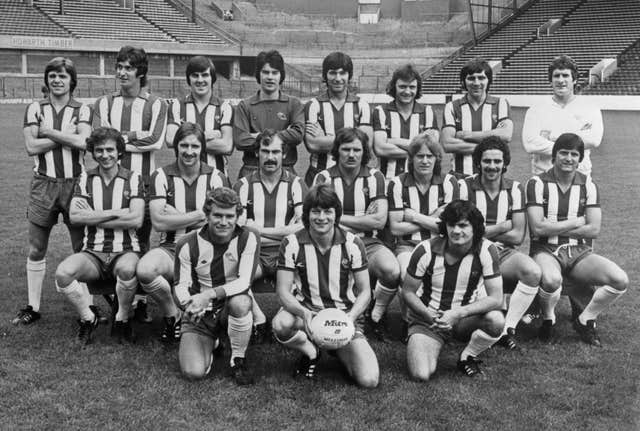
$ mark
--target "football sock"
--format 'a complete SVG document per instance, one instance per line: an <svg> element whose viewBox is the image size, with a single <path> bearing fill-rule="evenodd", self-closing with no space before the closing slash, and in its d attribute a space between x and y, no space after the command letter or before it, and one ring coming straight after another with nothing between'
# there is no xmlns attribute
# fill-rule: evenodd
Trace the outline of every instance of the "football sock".
<svg viewBox="0 0 640 431"><path fill-rule="evenodd" d="M231 349L230 366L234 366L233 359L237 357L244 358L251 337L253 316L251 312L242 317L236 317L229 315L228 320L228 329L227 331L230 342Z"/></svg>
<svg viewBox="0 0 640 431"><path fill-rule="evenodd" d="M28 305L31 305L34 311L38 312L40 307L42 288L46 270L46 258L39 261L33 261L28 258L26 266L27 274L28 301Z"/></svg>
<svg viewBox="0 0 640 431"><path fill-rule="evenodd" d="M482 352L488 349L500 339L500 337L492 337L481 329L476 329L471 335L470 341L461 353L460 358L462 360L466 360L468 356L478 357Z"/></svg>
<svg viewBox="0 0 640 431"><path fill-rule="evenodd" d="M503 335L506 334L507 329L511 328L515 329L518 323L529 307L539 290L537 286L535 287L529 286L519 281L514 291L511 296L505 319L505 326L503 331Z"/></svg>
<svg viewBox="0 0 640 431"><path fill-rule="evenodd" d="M160 308L165 317L176 317L178 314L178 310L173 299L169 282L162 276L159 275L149 283L140 283L144 291L147 293L153 298Z"/></svg>
<svg viewBox="0 0 640 431"><path fill-rule="evenodd" d="M57 291L63 294L76 309L83 321L94 321L95 316L89 307L91 305L90 300L90 296L86 288L86 284L83 288L84 283L80 283L74 279L68 286L60 286L56 280L56 287Z"/></svg>
<svg viewBox="0 0 640 431"><path fill-rule="evenodd" d="M375 302L371 314L371 319L375 322L379 322L386 310L389 304L393 299L398 289L390 289L384 286L378 281L375 288L374 293Z"/></svg>
<svg viewBox="0 0 640 431"><path fill-rule="evenodd" d="M541 315L544 320L551 320L554 325L556 320L555 311L555 307L559 301L561 296L561 289L557 289L557 290L551 293L547 292L542 289L539 289L538 295L541 311Z"/></svg>
<svg viewBox="0 0 640 431"><path fill-rule="evenodd" d="M88 296L89 300L89 305L93 305L94 304L93 297L89 291L87 283L81 282L79 282L83 289L85 291Z"/></svg>
<svg viewBox="0 0 640 431"><path fill-rule="evenodd" d="M266 317L258 304L252 291L249 289L248 293L252 300L252 304L253 324L254 326L260 324L266 323Z"/></svg>
<svg viewBox="0 0 640 431"><path fill-rule="evenodd" d="M584 325L585 325L588 320L595 320L599 314L603 311L623 294L627 291L626 290L620 291L610 286L605 285L598 288L595 292L591 300L587 305L582 313L578 317L579 322Z"/></svg>
<svg viewBox="0 0 640 431"><path fill-rule="evenodd" d="M298 330L292 337L287 340L283 340L277 339L280 343L289 348L300 351L311 359L316 359L318 352L316 348L307 335L304 331Z"/></svg>
<svg viewBox="0 0 640 431"><path fill-rule="evenodd" d="M136 276L129 280L123 280L118 277L116 284L116 292L118 300L118 310L115 317L115 320L124 322L128 321L132 308L132 304L138 283Z"/></svg>

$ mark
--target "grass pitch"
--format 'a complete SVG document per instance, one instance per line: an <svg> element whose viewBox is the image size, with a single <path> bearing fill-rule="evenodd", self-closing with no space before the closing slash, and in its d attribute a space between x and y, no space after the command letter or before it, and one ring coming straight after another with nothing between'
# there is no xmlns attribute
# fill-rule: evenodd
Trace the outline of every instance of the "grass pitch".
<svg viewBox="0 0 640 431"><path fill-rule="evenodd" d="M180 377L176 347L167 348L156 340L162 326L159 317L150 325L137 325L140 341L135 345L118 345L109 338L107 326L98 328L94 343L80 352L72 343L76 328L74 311L54 289L53 276L57 264L71 251L64 225L54 228L47 257L47 275L43 293L42 320L30 327L14 327L8 322L26 301L27 222L25 216L32 161L25 153L21 130L24 106L0 106L2 206L0 270L0 429L282 429L409 430L475 429L533 430L546 429L595 429L626 430L639 429L640 338L637 312L640 302L637 290L640 234L638 224L640 171L637 138L640 134L637 113L605 113L605 140L593 155L594 177L600 188L604 222L596 250L618 262L629 274L632 286L624 297L599 319L599 331L605 347L600 349L583 345L570 327L568 304L564 298L559 308L559 344L543 346L533 339L534 328L522 328L522 351L514 353L495 347L483 355L485 380L468 379L454 369L460 345L445 346L435 378L427 384L414 383L407 378L405 348L400 342L372 343L381 365L380 388L366 392L347 382L336 360L323 355L319 382L294 381L290 375L297 356L276 344L249 347L248 358L258 380L256 386L238 388L227 375L228 356L215 362L211 376L202 382L190 383ZM523 110L513 110L516 132L512 143L513 159L508 175L519 180L527 179L530 166L519 141ZM268 315L273 316L278 306L274 293L257 295ZM158 164L170 161L173 153L163 149ZM234 155L230 171L234 179L239 165L239 157ZM300 173L306 170L306 155L297 166ZM399 321L395 303L389 320ZM101 298L95 302L107 310Z"/></svg>

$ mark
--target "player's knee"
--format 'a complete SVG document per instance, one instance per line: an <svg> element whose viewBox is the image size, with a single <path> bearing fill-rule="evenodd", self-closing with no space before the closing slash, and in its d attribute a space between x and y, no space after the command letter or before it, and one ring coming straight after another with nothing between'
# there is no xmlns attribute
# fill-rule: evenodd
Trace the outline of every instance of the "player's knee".
<svg viewBox="0 0 640 431"><path fill-rule="evenodd" d="M273 318L271 322L272 329L276 336L280 340L285 341L292 337L295 332L293 328L294 322L290 315L286 315L285 313L279 312Z"/></svg>
<svg viewBox="0 0 640 431"><path fill-rule="evenodd" d="M234 317L242 317L248 314L251 310L252 302L250 297L246 294L240 294L232 297L227 300L227 304L228 310L230 315Z"/></svg>
<svg viewBox="0 0 640 431"><path fill-rule="evenodd" d="M203 379L207 375L205 367L201 365L189 364L182 364L181 367L181 372L184 378L188 380L195 381Z"/></svg>
<svg viewBox="0 0 640 431"><path fill-rule="evenodd" d="M435 367L428 363L420 367L416 367L412 369L410 369L409 373L412 380L420 382L428 382L435 371Z"/></svg>
<svg viewBox="0 0 640 431"><path fill-rule="evenodd" d="M38 241L31 241L29 246L29 250L28 257L31 261L39 261L45 258L46 252L46 246Z"/></svg>
<svg viewBox="0 0 640 431"><path fill-rule="evenodd" d="M376 388L379 383L379 373L377 369L373 370L367 370L363 373L359 373L355 378L357 385L363 388Z"/></svg>
<svg viewBox="0 0 640 431"><path fill-rule="evenodd" d="M627 273L621 269L618 269L613 275L610 285L615 289L619 291L623 291L627 289L629 285L629 279Z"/></svg>
<svg viewBox="0 0 640 431"><path fill-rule="evenodd" d="M562 287L563 278L561 274L555 272L543 272L541 278L540 287L545 291L550 293L554 292Z"/></svg>
<svg viewBox="0 0 640 431"><path fill-rule="evenodd" d="M157 277L158 273L154 265L147 261L141 260L136 267L136 276L140 283L145 284L149 284Z"/></svg>
<svg viewBox="0 0 640 431"><path fill-rule="evenodd" d="M400 267L398 263L395 259L390 259L381 264L378 269L378 278L382 284L390 288L397 287L400 283L401 274Z"/></svg>
<svg viewBox="0 0 640 431"><path fill-rule="evenodd" d="M75 271L69 266L62 263L56 268L55 279L57 284L62 287L67 286L75 279Z"/></svg>
<svg viewBox="0 0 640 431"><path fill-rule="evenodd" d="M127 281L134 279L136 276L136 267L131 265L123 265L123 266L116 268L115 273L117 278Z"/></svg>
<svg viewBox="0 0 640 431"><path fill-rule="evenodd" d="M540 284L542 276L542 272L539 266L533 262L522 267L519 272L519 280L525 284L529 286L537 286Z"/></svg>
<svg viewBox="0 0 640 431"><path fill-rule="evenodd" d="M505 323L504 314L500 311L495 310L487 313L485 316L483 323L483 329L486 333L492 337L496 337L500 336L503 330Z"/></svg>

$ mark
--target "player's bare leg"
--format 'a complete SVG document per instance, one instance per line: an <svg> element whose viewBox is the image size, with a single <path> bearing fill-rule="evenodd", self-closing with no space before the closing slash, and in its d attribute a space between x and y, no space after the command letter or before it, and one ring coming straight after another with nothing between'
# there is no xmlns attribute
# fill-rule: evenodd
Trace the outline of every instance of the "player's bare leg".
<svg viewBox="0 0 640 431"><path fill-rule="evenodd" d="M379 380L379 367L376 355L364 336L357 334L348 345L336 351L337 356L345 366L349 374L360 387L369 388L374 388L378 386Z"/></svg>
<svg viewBox="0 0 640 431"><path fill-rule="evenodd" d="M533 258L540 268L543 268L539 292L538 297L543 321L538 335L541 341L546 342L552 342L555 336L554 326L556 321L555 308L560 299L562 283L563 279L560 265L554 256L550 254L542 252L537 254Z"/></svg>
<svg viewBox="0 0 640 431"><path fill-rule="evenodd" d="M397 293L400 280L400 267L396 258L390 250L385 247L380 247L376 252L371 255L369 259L369 270L371 278L377 280L373 294L374 300L373 307L371 312L372 330L374 336L383 342L384 338L384 331L382 319L389 305Z"/></svg>
<svg viewBox="0 0 640 431"><path fill-rule="evenodd" d="M458 368L468 376L472 377L483 372L477 367L480 362L476 359L480 354L488 349L498 341L504 327L504 317L501 311L494 310L481 315L476 315L461 319L453 328L454 337L461 339L469 338L469 342L461 352L458 364Z"/></svg>
<svg viewBox="0 0 640 431"><path fill-rule="evenodd" d="M409 338L407 344L407 361L409 374L412 379L425 382L429 380L436 370L438 359L443 343L434 338L421 333L414 333Z"/></svg>

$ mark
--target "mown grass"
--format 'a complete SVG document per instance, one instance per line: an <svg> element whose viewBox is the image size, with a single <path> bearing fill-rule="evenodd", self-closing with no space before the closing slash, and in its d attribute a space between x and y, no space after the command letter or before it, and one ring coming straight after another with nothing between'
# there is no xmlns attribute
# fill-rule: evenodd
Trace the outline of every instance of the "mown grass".
<svg viewBox="0 0 640 431"><path fill-rule="evenodd" d="M600 187L604 216L603 231L596 245L599 252L618 262L630 275L632 289L599 320L599 331L605 347L599 350L580 343L568 322L569 309L565 300L560 304L560 341L555 345L542 345L533 339L534 328L522 328L523 351L514 353L495 348L483 356L486 377L482 380L469 379L457 373L454 367L461 344L445 347L435 379L424 385L407 379L404 346L398 342L373 343L382 370L379 389L363 391L349 383L336 360L324 355L318 382L294 381L290 375L296 356L276 344L250 346L249 359L259 382L255 386L238 388L227 376L228 356L216 361L212 375L203 382L186 382L179 374L176 347L165 347L156 340L162 322L137 327L140 340L136 345L118 345L108 337L108 326L99 327L93 344L81 351L73 343L76 315L52 285L56 265L71 251L64 226L55 227L51 240L42 309L43 319L32 327L11 327L9 321L26 300L25 269L27 242L25 213L31 161L24 152L20 126L24 106L1 106L0 110L2 199L0 297L0 429L273 429L402 430L494 429L517 430L563 429L638 430L640 413L638 398L640 336L638 331L640 299L637 290L640 234L638 224L640 174L638 170L640 125L631 113L605 113L606 140L592 157L595 167L594 176ZM516 127L510 176L522 180L527 177L528 163L518 137L524 112L514 109ZM273 315L279 306L272 293L257 295L269 315ZM399 316L394 303L390 317L395 333ZM233 157L231 174L235 179L239 157ZM172 153L163 149L160 162L170 160ZM297 168L300 173L307 168L303 159Z"/></svg>

